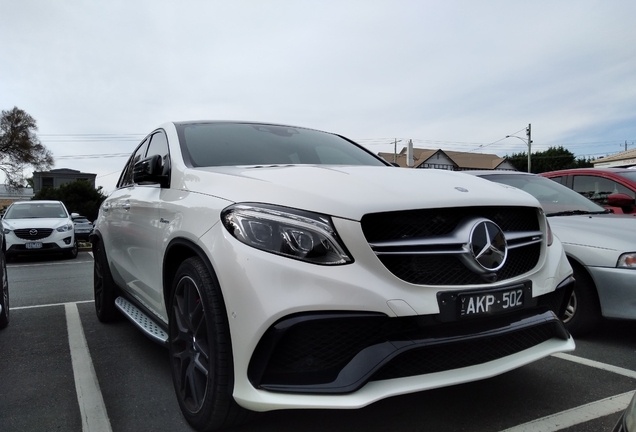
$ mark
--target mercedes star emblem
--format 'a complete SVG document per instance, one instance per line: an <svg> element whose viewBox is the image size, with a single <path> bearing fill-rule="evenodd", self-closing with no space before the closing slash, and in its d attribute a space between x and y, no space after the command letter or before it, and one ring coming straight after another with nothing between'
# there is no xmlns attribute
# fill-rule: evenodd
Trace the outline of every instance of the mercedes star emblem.
<svg viewBox="0 0 636 432"><path fill-rule="evenodd" d="M507 255L507 244L503 232L495 223L485 220L481 220L474 225L470 237L470 248L476 262L484 269L488 271L495 272L499 270L504 266Z"/></svg>

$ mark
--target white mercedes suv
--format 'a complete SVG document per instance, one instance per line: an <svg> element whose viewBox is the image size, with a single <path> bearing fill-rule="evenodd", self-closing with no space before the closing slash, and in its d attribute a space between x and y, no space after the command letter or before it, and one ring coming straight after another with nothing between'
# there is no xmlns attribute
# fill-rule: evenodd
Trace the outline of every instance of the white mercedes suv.
<svg viewBox="0 0 636 432"><path fill-rule="evenodd" d="M559 318L573 287L572 271L559 240L553 237L542 208L533 196L471 176L447 171L397 168L340 135L304 128L261 123L200 121L166 123L152 132L138 146L124 168L116 188L102 204L93 234L95 307L98 318L106 323L121 312L148 335L168 347L175 390L184 417L197 430L217 429L244 420L250 412L294 408L359 408L387 397L492 377L554 353L573 350L576 345Z"/></svg>

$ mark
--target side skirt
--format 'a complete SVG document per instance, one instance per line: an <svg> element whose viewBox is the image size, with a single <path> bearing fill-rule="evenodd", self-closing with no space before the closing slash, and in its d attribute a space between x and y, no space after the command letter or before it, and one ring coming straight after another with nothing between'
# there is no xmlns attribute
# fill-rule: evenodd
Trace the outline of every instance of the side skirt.
<svg viewBox="0 0 636 432"><path fill-rule="evenodd" d="M162 345L167 346L168 339L168 335L159 324L143 312L136 306L123 297L119 296L115 301L115 305L124 315L127 318L152 340Z"/></svg>

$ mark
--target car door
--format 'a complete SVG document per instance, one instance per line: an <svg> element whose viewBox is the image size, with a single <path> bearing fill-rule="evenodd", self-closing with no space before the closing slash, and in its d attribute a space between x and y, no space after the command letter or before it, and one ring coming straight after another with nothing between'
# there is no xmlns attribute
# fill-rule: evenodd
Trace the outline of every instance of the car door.
<svg viewBox="0 0 636 432"><path fill-rule="evenodd" d="M101 227L101 233L108 251L108 256L113 277L119 286L128 287L136 278L130 261L128 248L131 243L130 236L137 236L130 222L130 200L136 192L132 177L134 163L144 158L148 147L149 138L145 138L133 153L123 170L117 185L117 189L109 195L102 205L102 216L104 221Z"/></svg>
<svg viewBox="0 0 636 432"><path fill-rule="evenodd" d="M162 281L162 262L160 249L158 243L164 227L160 219L161 197L162 186L158 184L139 184L134 182L122 204L125 208L125 219L127 227L127 235L122 238L122 248L125 268L129 278L127 285L137 298L153 310L160 312L163 308ZM157 154L161 156L164 169L169 172L169 161L166 137L164 131L156 131L149 137L148 148L145 155L146 158Z"/></svg>

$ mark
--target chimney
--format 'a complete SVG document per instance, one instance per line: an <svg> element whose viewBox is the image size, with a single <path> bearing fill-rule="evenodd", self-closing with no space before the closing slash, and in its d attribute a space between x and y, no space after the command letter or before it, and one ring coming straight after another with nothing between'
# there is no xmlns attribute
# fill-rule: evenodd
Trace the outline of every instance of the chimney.
<svg viewBox="0 0 636 432"><path fill-rule="evenodd" d="M407 152L407 167L411 167L411 169L414 165L413 148L413 144L411 138L408 143Z"/></svg>

